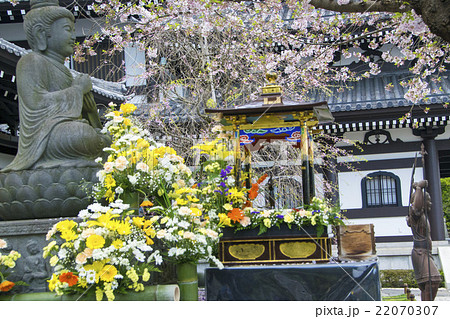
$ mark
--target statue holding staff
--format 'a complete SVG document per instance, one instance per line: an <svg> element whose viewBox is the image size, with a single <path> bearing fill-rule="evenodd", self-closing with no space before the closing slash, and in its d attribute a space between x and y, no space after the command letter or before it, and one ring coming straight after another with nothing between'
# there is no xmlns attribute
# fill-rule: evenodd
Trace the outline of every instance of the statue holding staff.
<svg viewBox="0 0 450 319"><path fill-rule="evenodd" d="M410 201L409 213L407 217L407 225L411 228L413 236L413 247L411 255L416 280L421 291L421 301L431 301L435 299L439 285L441 281L441 277L431 254L432 248L432 243L430 233L430 226L427 215L427 212L431 211L431 201L429 193L425 190L428 185L428 180L412 183L413 192Z"/></svg>

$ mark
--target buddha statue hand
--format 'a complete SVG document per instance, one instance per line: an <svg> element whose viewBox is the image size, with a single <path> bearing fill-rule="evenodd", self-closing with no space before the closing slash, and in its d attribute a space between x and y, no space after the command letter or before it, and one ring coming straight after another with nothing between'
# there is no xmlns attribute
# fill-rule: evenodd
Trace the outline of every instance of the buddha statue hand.
<svg viewBox="0 0 450 319"><path fill-rule="evenodd" d="M84 74L80 75L78 75L73 81L73 86L78 86L84 94L86 94L92 90L92 82L89 76L90 75Z"/></svg>

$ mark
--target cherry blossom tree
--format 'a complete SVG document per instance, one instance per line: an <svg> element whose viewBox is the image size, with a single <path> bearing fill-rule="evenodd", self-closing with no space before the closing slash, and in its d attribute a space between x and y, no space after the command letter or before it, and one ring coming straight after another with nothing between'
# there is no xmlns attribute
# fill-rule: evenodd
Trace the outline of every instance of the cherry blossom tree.
<svg viewBox="0 0 450 319"><path fill-rule="evenodd" d="M380 73L385 65L390 64L410 71L411 77L402 83L408 90L404 97L417 104L430 93L428 80L438 81L447 70L450 59L449 43L444 39L445 33L432 32L416 10L425 17L422 1L412 1L405 5L402 1L308 0L224 1L210 0L195 1L189 0L141 1L95 0L94 10L104 18L101 31L90 37L77 47L76 59L82 62L84 55L93 54L92 47L97 41L109 40L112 44L108 55L132 45L146 52L145 72L141 76L147 80L150 100L163 102L156 105L152 112L158 114L169 106L169 101L178 101L187 115L201 116L203 107L227 107L239 104L256 97L264 81L264 74L270 70L277 70L279 74L278 83L283 86L284 93L294 99L307 100L314 93L331 94L332 89L350 87L354 81ZM339 63L346 59L353 59L359 67L355 68ZM380 56L374 59L373 55L376 50ZM434 1L446 5L448 1Z"/></svg>

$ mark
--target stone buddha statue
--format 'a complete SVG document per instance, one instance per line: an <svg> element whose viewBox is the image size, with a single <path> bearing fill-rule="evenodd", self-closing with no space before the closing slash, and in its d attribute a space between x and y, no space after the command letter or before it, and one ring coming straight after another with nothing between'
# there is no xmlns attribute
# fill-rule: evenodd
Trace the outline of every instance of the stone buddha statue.
<svg viewBox="0 0 450 319"><path fill-rule="evenodd" d="M68 167L92 167L97 165L94 160L102 154L103 148L109 144L109 137L100 133L101 127L99 116L92 92L92 84L89 75L81 75L74 78L64 64L65 59L72 54L75 41L74 26L74 16L68 9L59 6L58 0L30 0L31 9L25 17L24 22L25 33L32 52L22 57L17 64L16 74L19 102L20 130L18 152L14 160L2 172Z"/></svg>

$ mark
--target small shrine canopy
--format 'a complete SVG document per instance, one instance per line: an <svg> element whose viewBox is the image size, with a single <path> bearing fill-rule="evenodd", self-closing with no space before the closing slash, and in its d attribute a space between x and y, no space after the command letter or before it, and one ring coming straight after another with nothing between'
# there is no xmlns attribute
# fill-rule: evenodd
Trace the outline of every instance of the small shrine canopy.
<svg viewBox="0 0 450 319"><path fill-rule="evenodd" d="M205 109L206 113L218 115L220 122L234 132L235 157L236 181L240 181L242 166L242 157L244 161L245 183L248 189L251 185L251 175L250 171L251 159L251 152L259 149L259 147L251 147L249 145L258 146L258 141L286 140L293 143L301 149L301 163L303 200L303 204L309 204L315 194L314 177L314 161L313 142L311 134L316 128L318 124L323 124L335 121L326 101L309 103L293 101L283 97L281 87L276 84L276 75L270 72L266 77L270 84L262 88L262 93L258 99L247 104L233 108L219 109ZM273 178L269 177L269 183L273 183Z"/></svg>
<svg viewBox="0 0 450 319"><path fill-rule="evenodd" d="M233 108L213 108L205 109L205 112L211 114L219 114L224 125L227 126L233 125L237 126L241 129L252 129L301 126L306 125L309 129L319 124L323 124L333 122L334 118L330 110L326 101L316 102L303 102L293 101L282 96L282 91L281 87L275 84L276 77L273 73L266 76L270 84L262 88L262 94L255 100L249 103Z"/></svg>

